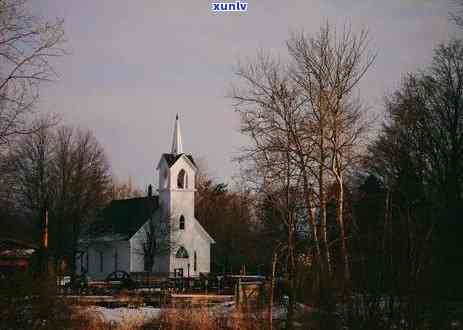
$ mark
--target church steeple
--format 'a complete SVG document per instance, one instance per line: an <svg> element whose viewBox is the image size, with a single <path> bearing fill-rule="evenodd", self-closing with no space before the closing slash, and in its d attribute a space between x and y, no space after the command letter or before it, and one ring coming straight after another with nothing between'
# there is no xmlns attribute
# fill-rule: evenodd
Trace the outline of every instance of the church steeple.
<svg viewBox="0 0 463 330"><path fill-rule="evenodd" d="M177 155L183 153L182 143L181 132L180 130L179 117L177 113L176 117L174 131L172 147L171 154Z"/></svg>

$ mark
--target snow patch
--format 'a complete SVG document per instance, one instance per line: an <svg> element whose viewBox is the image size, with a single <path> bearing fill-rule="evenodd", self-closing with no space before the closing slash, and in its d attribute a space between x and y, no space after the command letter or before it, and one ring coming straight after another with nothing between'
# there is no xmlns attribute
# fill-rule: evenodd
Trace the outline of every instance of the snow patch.
<svg viewBox="0 0 463 330"><path fill-rule="evenodd" d="M132 308L108 308L97 306L93 306L88 308L89 312L101 317L102 321L106 323L114 323L118 324L128 322L145 322L159 317L162 310L158 308L146 307L142 307L134 309Z"/></svg>

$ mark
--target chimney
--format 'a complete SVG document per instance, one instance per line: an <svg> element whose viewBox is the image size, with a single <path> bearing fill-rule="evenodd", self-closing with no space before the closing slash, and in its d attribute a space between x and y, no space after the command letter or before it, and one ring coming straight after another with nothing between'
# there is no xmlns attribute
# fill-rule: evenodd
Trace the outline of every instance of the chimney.
<svg viewBox="0 0 463 330"><path fill-rule="evenodd" d="M152 197L152 186L153 185L149 184L148 189L148 197Z"/></svg>

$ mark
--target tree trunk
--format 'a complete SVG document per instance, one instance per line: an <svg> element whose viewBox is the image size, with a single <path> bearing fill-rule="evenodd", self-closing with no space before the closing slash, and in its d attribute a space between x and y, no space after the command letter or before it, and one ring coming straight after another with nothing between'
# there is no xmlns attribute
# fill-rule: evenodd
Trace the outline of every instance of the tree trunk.
<svg viewBox="0 0 463 330"><path fill-rule="evenodd" d="M288 330L293 329L294 318L294 314L296 302L295 285L295 275L296 271L295 264L294 238L294 234L290 228L288 240L288 264L289 272L288 270L289 290L289 300L287 312L286 329Z"/></svg>
<svg viewBox="0 0 463 330"><path fill-rule="evenodd" d="M338 193L337 214L338 224L339 224L341 235L341 248L343 261L344 271L344 282L345 280L344 286L348 285L350 281L350 277L349 256L347 246L346 235L346 231L344 219L343 214L344 192L343 179L342 173L339 173L337 177L338 177Z"/></svg>
<svg viewBox="0 0 463 330"><path fill-rule="evenodd" d="M319 236L318 229L315 222L314 215L312 209L313 209L312 198L312 193L311 188L309 188L308 180L308 176L306 170L302 170L303 175L304 187L303 189L305 202L308 213L307 217L308 223L312 229L314 238L317 257L317 261L320 262L322 261L321 254L321 250L319 240Z"/></svg>
<svg viewBox="0 0 463 330"><path fill-rule="evenodd" d="M71 260L70 264L71 282L72 286L76 285L75 284L76 276L76 265L78 248L79 232L79 219L77 215L73 220L72 240L71 247Z"/></svg>
<svg viewBox="0 0 463 330"><path fill-rule="evenodd" d="M324 174L325 159L324 130L323 110L321 108L320 119L320 139L319 143L320 147L320 151L319 176L318 181L319 187L320 221L322 235L324 256L325 258L326 267L322 267L322 270L326 270L327 274L322 275L331 278L331 268L329 248L328 243L327 230L326 207L324 188Z"/></svg>
<svg viewBox="0 0 463 330"><path fill-rule="evenodd" d="M278 256L278 252L275 250L272 257L272 264L271 283L269 296L268 307L268 318L269 330L273 330L273 309L274 293L275 283L276 267Z"/></svg>
<svg viewBox="0 0 463 330"><path fill-rule="evenodd" d="M77 242L73 242L72 244L71 253L70 269L71 277L71 283L74 288L76 277L76 270L77 252Z"/></svg>

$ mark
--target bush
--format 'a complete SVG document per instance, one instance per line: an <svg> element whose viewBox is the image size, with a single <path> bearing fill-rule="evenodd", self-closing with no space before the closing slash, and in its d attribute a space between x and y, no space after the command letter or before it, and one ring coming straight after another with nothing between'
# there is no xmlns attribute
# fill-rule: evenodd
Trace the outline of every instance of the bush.
<svg viewBox="0 0 463 330"><path fill-rule="evenodd" d="M34 330L39 329L76 329L83 323L76 320L75 314L73 308L62 301L56 294L56 283L53 278L44 276L36 276L26 273L18 273L7 280L6 285L2 285L0 292L0 328L17 330L28 329Z"/></svg>

